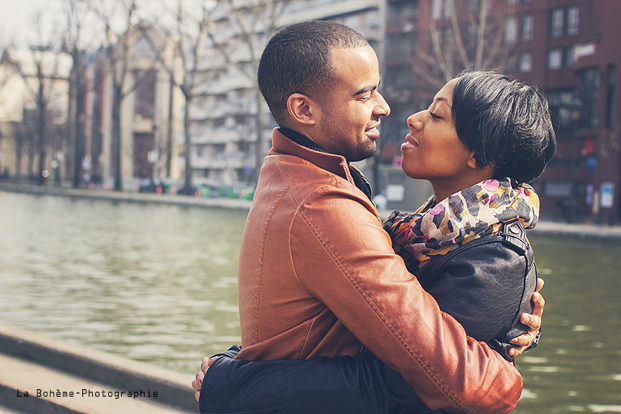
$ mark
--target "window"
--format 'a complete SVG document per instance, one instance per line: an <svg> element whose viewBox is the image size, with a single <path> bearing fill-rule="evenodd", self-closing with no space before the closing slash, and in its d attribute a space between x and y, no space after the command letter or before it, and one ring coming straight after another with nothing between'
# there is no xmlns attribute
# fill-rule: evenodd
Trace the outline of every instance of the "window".
<svg viewBox="0 0 621 414"><path fill-rule="evenodd" d="M467 25L466 34L466 40L465 44L468 49L472 50L476 47L477 41L476 25L471 22L470 21Z"/></svg>
<svg viewBox="0 0 621 414"><path fill-rule="evenodd" d="M432 16L434 20L438 20L442 18L450 18L452 15L453 0L433 0L432 7Z"/></svg>
<svg viewBox="0 0 621 414"><path fill-rule="evenodd" d="M556 90L550 90L546 92L546 95L555 128L560 131L570 131L574 126L574 118L578 115L577 111L579 107L579 101L577 98L577 91L572 89L560 89Z"/></svg>
<svg viewBox="0 0 621 414"><path fill-rule="evenodd" d="M523 73L531 72L532 70L532 53L528 52L527 52L520 54L519 71Z"/></svg>
<svg viewBox="0 0 621 414"><path fill-rule="evenodd" d="M134 71L134 80L137 84L135 91L135 115L139 115L141 119L153 119L155 110L155 93L157 72L153 71Z"/></svg>
<svg viewBox="0 0 621 414"><path fill-rule="evenodd" d="M567 15L567 36L573 36L579 34L579 7L576 6L568 8Z"/></svg>
<svg viewBox="0 0 621 414"><path fill-rule="evenodd" d="M432 16L434 20L438 20L441 18L442 14L442 6L443 0L433 0L432 9Z"/></svg>
<svg viewBox="0 0 621 414"><path fill-rule="evenodd" d="M600 72L597 67L582 71L579 75L579 94L582 105L580 112L579 129L583 130L596 129L598 122L597 122L599 95Z"/></svg>
<svg viewBox="0 0 621 414"><path fill-rule="evenodd" d="M553 49L548 52L548 68L551 70L556 70L561 68L562 66L562 50L560 49Z"/></svg>
<svg viewBox="0 0 621 414"><path fill-rule="evenodd" d="M522 17L522 42L529 42L533 40L534 26L534 15L530 13L526 14Z"/></svg>
<svg viewBox="0 0 621 414"><path fill-rule="evenodd" d="M135 53L136 57L144 57L152 59L156 59L156 52L153 45L149 39L143 36L136 42L135 49Z"/></svg>
<svg viewBox="0 0 621 414"><path fill-rule="evenodd" d="M444 3L444 16L445 18L449 18L452 17L452 12L453 0L445 0Z"/></svg>
<svg viewBox="0 0 621 414"><path fill-rule="evenodd" d="M615 65L608 65L608 80L607 97L606 120L606 127L609 129L614 129L615 100L616 78L616 69Z"/></svg>
<svg viewBox="0 0 621 414"><path fill-rule="evenodd" d="M480 6L480 1L478 0L469 0L468 3L468 7L471 13L476 14L474 15L478 14Z"/></svg>
<svg viewBox="0 0 621 414"><path fill-rule="evenodd" d="M565 67L569 67L573 66L573 62L574 56L573 51L574 53L574 48L575 47L571 46L570 47L566 47L564 50L564 54L565 58L564 63Z"/></svg>
<svg viewBox="0 0 621 414"><path fill-rule="evenodd" d="M505 40L508 44L512 44L516 43L517 39L517 35L518 27L517 19L515 17L511 17L507 19L505 33Z"/></svg>
<svg viewBox="0 0 621 414"><path fill-rule="evenodd" d="M563 30L564 22L564 11L562 8L552 9L551 14L550 37L555 38L562 37L564 32Z"/></svg>

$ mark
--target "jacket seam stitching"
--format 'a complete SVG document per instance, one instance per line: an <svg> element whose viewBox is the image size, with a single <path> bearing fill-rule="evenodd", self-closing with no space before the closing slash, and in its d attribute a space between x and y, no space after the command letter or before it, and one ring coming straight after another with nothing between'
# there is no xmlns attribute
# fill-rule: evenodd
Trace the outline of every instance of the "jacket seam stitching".
<svg viewBox="0 0 621 414"><path fill-rule="evenodd" d="M423 361L416 351L403 338L390 322L386 316L381 312L375 303L361 287L354 277L350 274L334 252L329 247L320 235L316 228L306 214L300 208L298 211L317 239L329 255L335 262L348 279L371 307L375 313L401 344L413 358L418 365L423 368L424 372L429 376L439 389L445 394L448 399L456 405L460 406L470 412L477 413L461 402L448 388L430 369Z"/></svg>
<svg viewBox="0 0 621 414"><path fill-rule="evenodd" d="M306 337L302 346L302 348L298 357L298 359L302 359L302 355L304 354L305 348L307 344L311 332L313 327L316 320L314 317L308 329Z"/></svg>
<svg viewBox="0 0 621 414"><path fill-rule="evenodd" d="M261 239L261 252L259 260L259 273L257 276L257 289L254 300L254 320L253 339L254 343L259 343L259 323L260 303L260 299L262 287L263 263L265 248L267 230L273 214L276 208L279 204L287 190L287 187L285 187L270 210L264 224Z"/></svg>

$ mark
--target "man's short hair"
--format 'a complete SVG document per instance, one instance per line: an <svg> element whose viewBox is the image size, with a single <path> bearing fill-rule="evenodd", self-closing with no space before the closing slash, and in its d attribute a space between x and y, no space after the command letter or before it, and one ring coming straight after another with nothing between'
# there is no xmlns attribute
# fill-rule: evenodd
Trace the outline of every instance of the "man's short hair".
<svg viewBox="0 0 621 414"><path fill-rule="evenodd" d="M259 87L277 123L281 126L286 123L287 115L287 99L294 93L300 93L321 101L334 78L335 69L330 58L331 50L369 46L368 42L361 34L346 26L334 22L324 21L308 21L285 27L277 32L271 39L262 54L258 69L258 81Z"/></svg>
<svg viewBox="0 0 621 414"><path fill-rule="evenodd" d="M494 165L494 178L509 177L521 183L531 182L541 174L556 151L556 140L547 100L536 88L502 74L491 72L466 72L461 75L454 86L452 113L458 138L473 152L478 166L482 167Z"/></svg>

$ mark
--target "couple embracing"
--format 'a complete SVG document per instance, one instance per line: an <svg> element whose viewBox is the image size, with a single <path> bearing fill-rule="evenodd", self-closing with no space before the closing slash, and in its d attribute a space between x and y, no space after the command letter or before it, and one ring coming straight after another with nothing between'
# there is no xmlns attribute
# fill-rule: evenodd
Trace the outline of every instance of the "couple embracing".
<svg viewBox="0 0 621 414"><path fill-rule="evenodd" d="M411 115L407 121L410 130L402 146L402 169L409 178L429 180L435 194L412 214L394 212L383 224L371 199L371 187L353 163L375 154L381 119L391 112L380 92L379 60L363 36L341 24L315 20L286 27L274 35L263 52L258 69L258 84L279 127L273 131L272 147L263 163L252 206L245 224L239 259L239 298L242 344L212 358L205 358L193 384L201 413L424 413L428 412L503 413L514 409L522 391L521 376L513 364L515 356L536 344L544 306L532 251L524 231L536 225L539 211L538 197L528 183L538 177L556 150L555 137L546 100L536 89L500 74L488 72L467 72L443 86L427 109Z"/></svg>

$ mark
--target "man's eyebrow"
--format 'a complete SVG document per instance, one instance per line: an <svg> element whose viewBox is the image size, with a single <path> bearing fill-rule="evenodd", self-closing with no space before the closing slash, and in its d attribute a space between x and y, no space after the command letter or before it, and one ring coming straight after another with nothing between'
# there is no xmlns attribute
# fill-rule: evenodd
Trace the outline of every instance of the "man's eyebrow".
<svg viewBox="0 0 621 414"><path fill-rule="evenodd" d="M379 82L378 85L368 86L361 89L353 94L352 96L356 96L362 94L372 91L377 90L378 86L379 88Z"/></svg>

